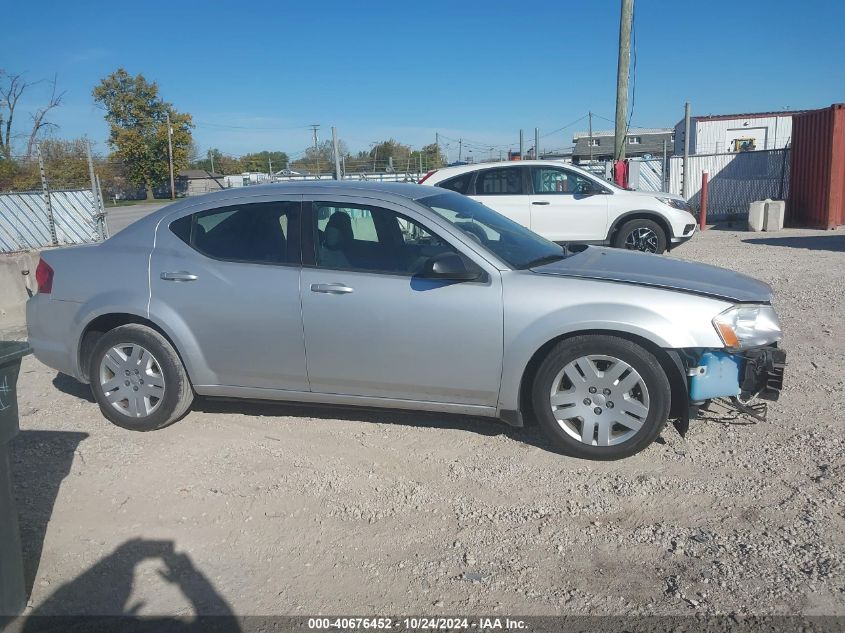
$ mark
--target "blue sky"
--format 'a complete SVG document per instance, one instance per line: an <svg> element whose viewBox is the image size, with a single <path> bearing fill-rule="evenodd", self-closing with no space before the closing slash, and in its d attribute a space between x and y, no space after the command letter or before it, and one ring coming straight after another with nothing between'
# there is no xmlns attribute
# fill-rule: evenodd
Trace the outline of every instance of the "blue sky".
<svg viewBox="0 0 845 633"><path fill-rule="evenodd" d="M591 110L599 117L613 118L619 11L619 0L473 1L246 2L21 2L12 0L4 11L4 36L0 66L9 71L25 71L31 80L58 75L59 87L67 91L64 104L53 116L62 137L90 136L104 152L107 127L89 95L99 79L121 66L158 82L164 98L195 117L194 138L201 149L216 147L233 155L267 149L296 153L311 144L310 123L320 123L322 138L328 138L332 124L353 151L390 136L417 147L433 142L436 130L448 139L465 138L476 156L517 145L520 127L533 142L533 127L540 127L542 149L570 146L572 133L586 128L586 120L567 126ZM636 69L633 126L670 127L681 118L685 99L698 114L822 107L845 99L845 71L840 30L845 18L845 1L713 0L706 2L635 0ZM35 106L39 93L34 88L23 108ZM595 128L611 128L613 124L597 117ZM453 160L457 145L446 140Z"/></svg>

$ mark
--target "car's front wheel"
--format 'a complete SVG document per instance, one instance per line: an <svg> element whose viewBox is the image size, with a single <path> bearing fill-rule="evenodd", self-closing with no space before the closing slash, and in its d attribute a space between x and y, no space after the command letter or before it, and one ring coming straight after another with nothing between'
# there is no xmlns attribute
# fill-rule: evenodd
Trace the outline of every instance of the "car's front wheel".
<svg viewBox="0 0 845 633"><path fill-rule="evenodd" d="M539 366L532 387L532 408L541 427L557 449L572 456L601 460L617 459L635 454L652 443L666 423L670 406L671 391L667 376L653 354L641 346L624 338L602 335L582 335L565 340L555 346Z"/></svg>
<svg viewBox="0 0 845 633"><path fill-rule="evenodd" d="M657 254L665 252L667 244L667 235L661 226L653 220L642 218L626 222L616 233L613 246L619 248Z"/></svg>
<svg viewBox="0 0 845 633"><path fill-rule="evenodd" d="M170 342L153 329L138 323L118 327L104 334L96 344L90 357L89 376L93 393L104 416L116 425L132 430L145 431L160 429L176 421L188 410L193 399L193 392L186 372L180 358Z"/></svg>

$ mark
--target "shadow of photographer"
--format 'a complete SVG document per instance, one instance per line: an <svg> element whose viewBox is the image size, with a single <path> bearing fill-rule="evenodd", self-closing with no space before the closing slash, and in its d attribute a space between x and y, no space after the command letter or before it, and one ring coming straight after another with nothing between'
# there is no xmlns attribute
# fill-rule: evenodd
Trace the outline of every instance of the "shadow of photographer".
<svg viewBox="0 0 845 633"><path fill-rule="evenodd" d="M125 542L74 579L60 586L25 617L20 631L27 633L64 630L101 630L212 631L241 632L240 622L227 602L208 579L195 565L187 554L176 551L173 541L136 538ZM158 572L162 580L177 587L190 605L192 612L198 617L182 616L143 616L140 611L147 605L142 596L133 602L133 587L137 566L148 561L159 561L163 567Z"/></svg>

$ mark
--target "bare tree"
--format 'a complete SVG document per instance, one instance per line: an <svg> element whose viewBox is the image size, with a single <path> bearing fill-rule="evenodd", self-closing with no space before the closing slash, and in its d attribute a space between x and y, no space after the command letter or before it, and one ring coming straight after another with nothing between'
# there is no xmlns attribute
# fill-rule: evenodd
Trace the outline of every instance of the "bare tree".
<svg viewBox="0 0 845 633"><path fill-rule="evenodd" d="M38 135L41 131L53 127L57 127L57 125L47 120L47 114L53 109L61 105L64 92L57 94L56 90L57 86L57 77L56 74L51 82L51 95L49 101L46 106L40 108L30 115L32 119L32 126L27 145L27 150L26 154L29 159L32 155L32 151Z"/></svg>
<svg viewBox="0 0 845 633"><path fill-rule="evenodd" d="M0 151L5 159L10 159L12 155L14 137L23 136L14 134L14 121L19 100L28 89L43 81L27 82L22 74L10 74L0 69ZM65 92L57 93L57 79L54 75L53 80L49 82L52 88L48 104L31 113L32 125L27 144L27 157L31 157L38 134L51 127L56 127L47 118L49 112L61 104Z"/></svg>

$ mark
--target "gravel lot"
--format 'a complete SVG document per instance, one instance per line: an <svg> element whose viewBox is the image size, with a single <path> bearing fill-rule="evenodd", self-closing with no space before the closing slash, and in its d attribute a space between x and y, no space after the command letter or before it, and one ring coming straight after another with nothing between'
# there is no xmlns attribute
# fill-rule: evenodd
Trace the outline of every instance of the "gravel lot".
<svg viewBox="0 0 845 633"><path fill-rule="evenodd" d="M187 613L288 614L341 613L362 614L595 614L788 613L845 615L845 399L842 367L845 360L845 233L793 230L767 235L711 229L671 255L726 266L762 278L774 286L789 355L785 390L766 423L746 424L714 415L693 423L685 441L671 427L643 454L611 464L580 461L549 452L537 430L514 430L495 422L453 416L203 401L183 421L163 431L137 435L110 425L90 400L86 388L27 357L18 389L23 432L13 443L13 461L32 596L29 613Z"/></svg>

